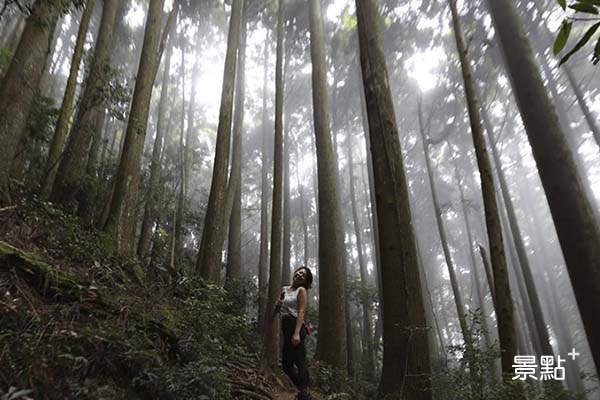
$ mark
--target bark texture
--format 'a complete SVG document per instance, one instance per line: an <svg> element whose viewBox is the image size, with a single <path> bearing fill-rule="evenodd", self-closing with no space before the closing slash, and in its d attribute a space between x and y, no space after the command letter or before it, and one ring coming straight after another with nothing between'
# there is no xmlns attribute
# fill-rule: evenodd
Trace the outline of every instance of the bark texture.
<svg viewBox="0 0 600 400"><path fill-rule="evenodd" d="M95 4L95 0L91 0L87 2L79 27L73 55L71 61L70 70L59 116L54 134L51 142L42 185L42 193L44 197L50 196L60 157L66 141L69 129L69 120L72 114L78 75L83 54L85 41Z"/></svg>
<svg viewBox="0 0 600 400"><path fill-rule="evenodd" d="M150 247L152 236L152 230L157 218L157 208L160 202L162 190L158 187L161 177L163 145L169 127L167 115L169 111L168 103L171 66L171 61L173 46L169 44L167 51L164 64L160 98L159 103L158 118L156 134L154 141L150 169L150 178L146 202L145 205L137 251L138 256L142 261L147 255Z"/></svg>
<svg viewBox="0 0 600 400"><path fill-rule="evenodd" d="M507 67L517 102L529 140L555 225L596 367L600 368L600 326L597 322L597 317L600 313L600 293L597 289L600 285L600 229L597 224L592 206L588 198L563 132L560 127L557 116L545 90L535 58L514 4L508 0L488 0L488 4L504 54Z"/></svg>
<svg viewBox="0 0 600 400"><path fill-rule="evenodd" d="M381 271L383 298L383 362L380 392L395 399L431 400L430 362L425 314L423 306L416 245L412 226L407 183L389 83L379 24L379 17L375 0L356 0L361 64L369 125L370 146L373 158L375 192L381 255Z"/></svg>
<svg viewBox="0 0 600 400"><path fill-rule="evenodd" d="M362 361L364 373L367 379L373 379L375 374L375 361L373 351L372 307L367 295L368 287L368 274L363 247L363 234L358 211L355 184L354 168L352 134L348 129L347 145L348 167L351 207L358 258L360 274L361 289L363 293L362 304Z"/></svg>
<svg viewBox="0 0 600 400"><path fill-rule="evenodd" d="M85 155L91 142L97 117L103 106L108 76L106 72L110 64L112 45L112 40L116 14L119 2L115 0L105 0L97 39L89 74L85 82L85 86L72 129L69 135L68 142L60 160L50 198L54 202L70 207L74 206L80 191L85 171Z"/></svg>
<svg viewBox="0 0 600 400"><path fill-rule="evenodd" d="M491 262L496 296L496 308L501 355L502 371L506 379L510 379L514 357L517 353L516 336L513 317L513 306L510 288L499 213L495 193L495 189L491 164L487 151L476 91L471 69L467 55L467 50L456 6L456 0L448 0L451 9L454 31L464 84L471 130L481 181L482 195L484 204L486 227L487 228Z"/></svg>
<svg viewBox="0 0 600 400"><path fill-rule="evenodd" d="M104 230L110 233L115 243L117 251L124 254L132 254L134 250L137 216L137 203L141 161L148 120L150 102L157 68L161 31L161 24L163 12L164 0L150 0L145 30L141 59L131 106L123 150L116 177L114 194L112 198L109 214Z"/></svg>
<svg viewBox="0 0 600 400"><path fill-rule="evenodd" d="M327 87L327 70L325 56L322 12L320 0L309 0L310 39L311 47L313 110L317 157L319 224L319 312L320 318L317 354L319 359L341 370L346 367L345 318L345 273L343 265L343 240L340 227L341 220L336 179L336 170L330 125L329 106Z"/></svg>
<svg viewBox="0 0 600 400"><path fill-rule="evenodd" d="M59 8L64 5L64 0L55 2L38 1L33 5L31 16L27 19L24 30L11 62L0 85L0 141L2 145L0 149L0 205L10 204L9 180L12 161L24 132L31 107L42 76L52 41L51 37L59 16Z"/></svg>
<svg viewBox="0 0 600 400"><path fill-rule="evenodd" d="M223 220L225 212L223 205L225 204L227 189L227 175L231 137L233 99L237 57L243 0L233 0L230 20L220 109L213 172L210 191L196 268L203 279L219 284L221 280L221 268L222 246L225 235Z"/></svg>
<svg viewBox="0 0 600 400"><path fill-rule="evenodd" d="M267 165L269 164L268 149L268 141L267 126L268 122L267 107L267 90L268 68L268 39L266 39L264 44L263 87L262 122L262 141L261 156L262 160L261 173L261 206L260 229L260 243L258 269L258 327L264 326L264 319L267 296L268 276L268 242L269 238L268 227L268 204L269 198L268 175Z"/></svg>
<svg viewBox="0 0 600 400"><path fill-rule="evenodd" d="M227 260L226 279L231 280L240 279L242 272L241 245L242 201L241 195L242 179L242 162L243 144L242 135L244 118L245 96L245 71L246 49L247 25L247 15L249 4L245 3L243 11L241 32L238 53L238 64L236 78L236 99L234 115L233 130L232 164L230 174L227 196L228 209L231 201L231 215L229 220L228 256Z"/></svg>
<svg viewBox="0 0 600 400"><path fill-rule="evenodd" d="M263 351L260 364L262 370L266 370L276 365L278 359L277 334L279 327L273 315L275 304L281 288L282 238L283 187L283 101L284 97L283 90L283 52L284 22L284 0L278 0L277 30L276 83L275 112L275 127L273 161L273 191L272 210L271 245L268 292L264 331L264 340Z"/></svg>

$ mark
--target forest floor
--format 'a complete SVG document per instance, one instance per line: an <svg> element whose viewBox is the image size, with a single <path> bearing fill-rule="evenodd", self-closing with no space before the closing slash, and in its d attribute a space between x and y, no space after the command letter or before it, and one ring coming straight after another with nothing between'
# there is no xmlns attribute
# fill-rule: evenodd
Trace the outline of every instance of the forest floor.
<svg viewBox="0 0 600 400"><path fill-rule="evenodd" d="M236 297L221 288L196 281L182 279L174 286L165 269L158 265L142 266L134 260L106 252L106 238L101 233L81 228L76 218L34 197L22 201L12 207L0 209L0 361L0 398L23 399L106 399L135 398L222 400L230 399L291 400L297 395L290 381L278 370L268 378L258 373L258 338L255 324L246 317L247 296ZM312 395L315 400L324 398L314 389Z"/></svg>

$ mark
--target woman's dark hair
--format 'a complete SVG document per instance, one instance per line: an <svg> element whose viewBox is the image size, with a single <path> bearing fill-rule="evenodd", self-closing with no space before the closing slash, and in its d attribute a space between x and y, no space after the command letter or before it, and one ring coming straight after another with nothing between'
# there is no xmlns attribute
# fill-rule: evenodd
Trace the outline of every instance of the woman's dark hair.
<svg viewBox="0 0 600 400"><path fill-rule="evenodd" d="M312 287L313 279L313 275L311 271L308 267L304 266L297 268L294 272L294 274L298 271L303 269L306 270L306 279L305 283L301 285L303 287L308 290Z"/></svg>

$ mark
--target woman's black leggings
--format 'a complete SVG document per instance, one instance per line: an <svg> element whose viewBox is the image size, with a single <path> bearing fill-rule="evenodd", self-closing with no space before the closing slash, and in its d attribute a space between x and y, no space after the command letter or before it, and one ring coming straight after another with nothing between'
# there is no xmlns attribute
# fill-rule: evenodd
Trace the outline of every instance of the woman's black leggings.
<svg viewBox="0 0 600 400"><path fill-rule="evenodd" d="M305 340L307 333L304 324L300 331L300 336L301 342L295 346L291 343L296 324L296 318L292 316L284 316L281 321L283 339L282 362L282 366L284 371L290 378L296 387L301 391L308 387L309 377L306 359ZM295 364L297 371L293 368Z"/></svg>

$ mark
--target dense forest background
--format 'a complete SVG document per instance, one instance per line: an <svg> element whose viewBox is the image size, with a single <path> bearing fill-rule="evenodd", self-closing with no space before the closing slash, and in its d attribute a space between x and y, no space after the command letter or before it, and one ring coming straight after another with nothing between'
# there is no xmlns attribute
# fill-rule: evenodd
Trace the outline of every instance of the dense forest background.
<svg viewBox="0 0 600 400"><path fill-rule="evenodd" d="M316 277L309 295L311 383L316 398L463 399L600 399L597 376L600 359L600 128L598 1L514 0L355 0L5 0L0 2L0 388L1 399L128 398L195 399L292 399L294 390L279 372L278 326L270 316L281 286L289 283L294 269L307 265ZM516 355L562 357L565 380L514 379Z"/></svg>

